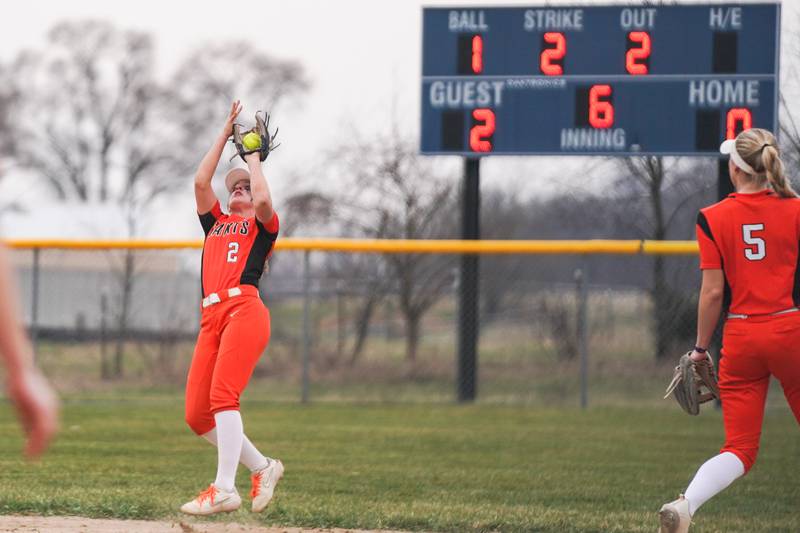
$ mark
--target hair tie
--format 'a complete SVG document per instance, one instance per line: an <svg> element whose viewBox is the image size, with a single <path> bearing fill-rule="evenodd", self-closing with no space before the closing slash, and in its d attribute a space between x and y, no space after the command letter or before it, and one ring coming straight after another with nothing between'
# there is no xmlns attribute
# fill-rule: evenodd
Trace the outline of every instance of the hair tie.
<svg viewBox="0 0 800 533"><path fill-rule="evenodd" d="M760 149L760 153L763 152L764 148L768 147L769 146L773 146L772 144L766 143L762 145Z"/></svg>

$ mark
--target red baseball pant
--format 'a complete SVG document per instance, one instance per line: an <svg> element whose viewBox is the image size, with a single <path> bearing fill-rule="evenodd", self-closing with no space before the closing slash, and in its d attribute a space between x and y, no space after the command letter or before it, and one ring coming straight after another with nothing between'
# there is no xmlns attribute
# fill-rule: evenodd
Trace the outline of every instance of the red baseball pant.
<svg viewBox="0 0 800 533"><path fill-rule="evenodd" d="M737 319L728 319L725 324L719 382L725 432L725 443L721 451L734 453L744 464L746 473L756 461L763 422L764 408L771 374L782 384L784 394L795 417L800 424L800 311L783 315Z"/></svg>
<svg viewBox="0 0 800 533"><path fill-rule="evenodd" d="M215 427L214 414L221 411L239 410L239 400L261 355L267 346L270 335L270 318L268 310L258 296L246 294L209 306L203 310L199 334L187 380L185 404L185 421L197 435L203 435Z"/></svg>

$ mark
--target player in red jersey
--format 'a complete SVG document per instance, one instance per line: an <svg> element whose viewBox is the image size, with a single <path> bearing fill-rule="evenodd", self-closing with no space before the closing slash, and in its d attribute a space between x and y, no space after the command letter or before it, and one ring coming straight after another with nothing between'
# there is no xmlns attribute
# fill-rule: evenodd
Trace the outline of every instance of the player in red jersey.
<svg viewBox="0 0 800 533"><path fill-rule="evenodd" d="M239 461L251 470L252 490L252 510L257 513L264 509L272 497L275 486L283 473L282 463L261 454L244 434L239 408L239 399L257 362L268 343L270 332L270 313L259 298L258 283L277 238L279 226L278 217L273 208L269 187L262 171L259 152L245 156L248 169L235 168L226 175L225 184L230 194L228 204L229 214L224 213L211 186L212 178L241 107L238 100L233 103L221 132L201 162L195 178L195 194L198 214L205 234L202 261L202 315L199 335L187 380L186 395L186 421L193 431L218 447L218 467L215 482L180 509L187 514L204 515L237 510L242 502L233 483Z"/></svg>
<svg viewBox="0 0 800 533"><path fill-rule="evenodd" d="M729 306L724 329L719 374L719 384L725 431L725 442L719 454L703 463L681 498L663 506L660 515L662 533L688 532L691 517L702 504L723 490L752 467L757 456L770 375L780 380L786 398L796 418L800 422L800 253L800 201L785 176L776 140L770 132L762 129L749 129L721 145L720 152L729 155L730 176L736 192L719 202L700 211L696 227L702 273L698 310L698 331L692 359L704 359L723 306Z"/></svg>

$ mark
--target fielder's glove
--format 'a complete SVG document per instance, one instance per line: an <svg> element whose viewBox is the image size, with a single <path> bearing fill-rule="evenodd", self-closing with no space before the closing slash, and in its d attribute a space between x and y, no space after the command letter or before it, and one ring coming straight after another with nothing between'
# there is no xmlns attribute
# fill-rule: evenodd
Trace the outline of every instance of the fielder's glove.
<svg viewBox="0 0 800 533"><path fill-rule="evenodd" d="M246 155L257 152L260 153L260 161L265 161L270 152L279 146L280 143L275 144L274 140L278 132L277 126L274 133L271 136L268 130L269 120L269 114L258 110L255 115L256 125L249 130L242 132L242 125L235 123L233 126L233 136L232 141L236 148L238 154L244 162ZM260 146L256 148L248 149L243 145L243 138L250 133L256 133L260 138ZM263 113L263 119L258 113Z"/></svg>
<svg viewBox="0 0 800 533"><path fill-rule="evenodd" d="M665 398L673 395L680 406L690 415L698 415L700 410L700 404L704 403L713 399L719 399L719 392L716 374L713 361L707 352L706 358L700 361L693 361L690 356L692 352L688 352L680 358L679 364L676 366L672 380L667 388Z"/></svg>

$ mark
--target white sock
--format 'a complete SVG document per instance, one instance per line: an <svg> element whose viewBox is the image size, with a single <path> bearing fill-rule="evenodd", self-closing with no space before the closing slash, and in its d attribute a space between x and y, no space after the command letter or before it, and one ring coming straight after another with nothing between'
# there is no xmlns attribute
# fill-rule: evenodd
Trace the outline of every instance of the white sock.
<svg viewBox="0 0 800 533"><path fill-rule="evenodd" d="M269 465L269 459L264 456L251 442L246 435L243 435L242 450L238 461L252 472L254 472L262 469ZM217 435L216 428L215 428L201 436L217 447Z"/></svg>
<svg viewBox="0 0 800 533"><path fill-rule="evenodd" d="M236 471L241 453L244 434L242 420L238 409L219 412L214 415L217 432L218 468L214 485L218 488L229 492L234 490Z"/></svg>
<svg viewBox="0 0 800 533"><path fill-rule="evenodd" d="M734 454L730 452L724 452L706 461L698 470L685 492L685 497L689 503L690 516L708 500L726 488L734 481L743 475L745 470L742 461Z"/></svg>

